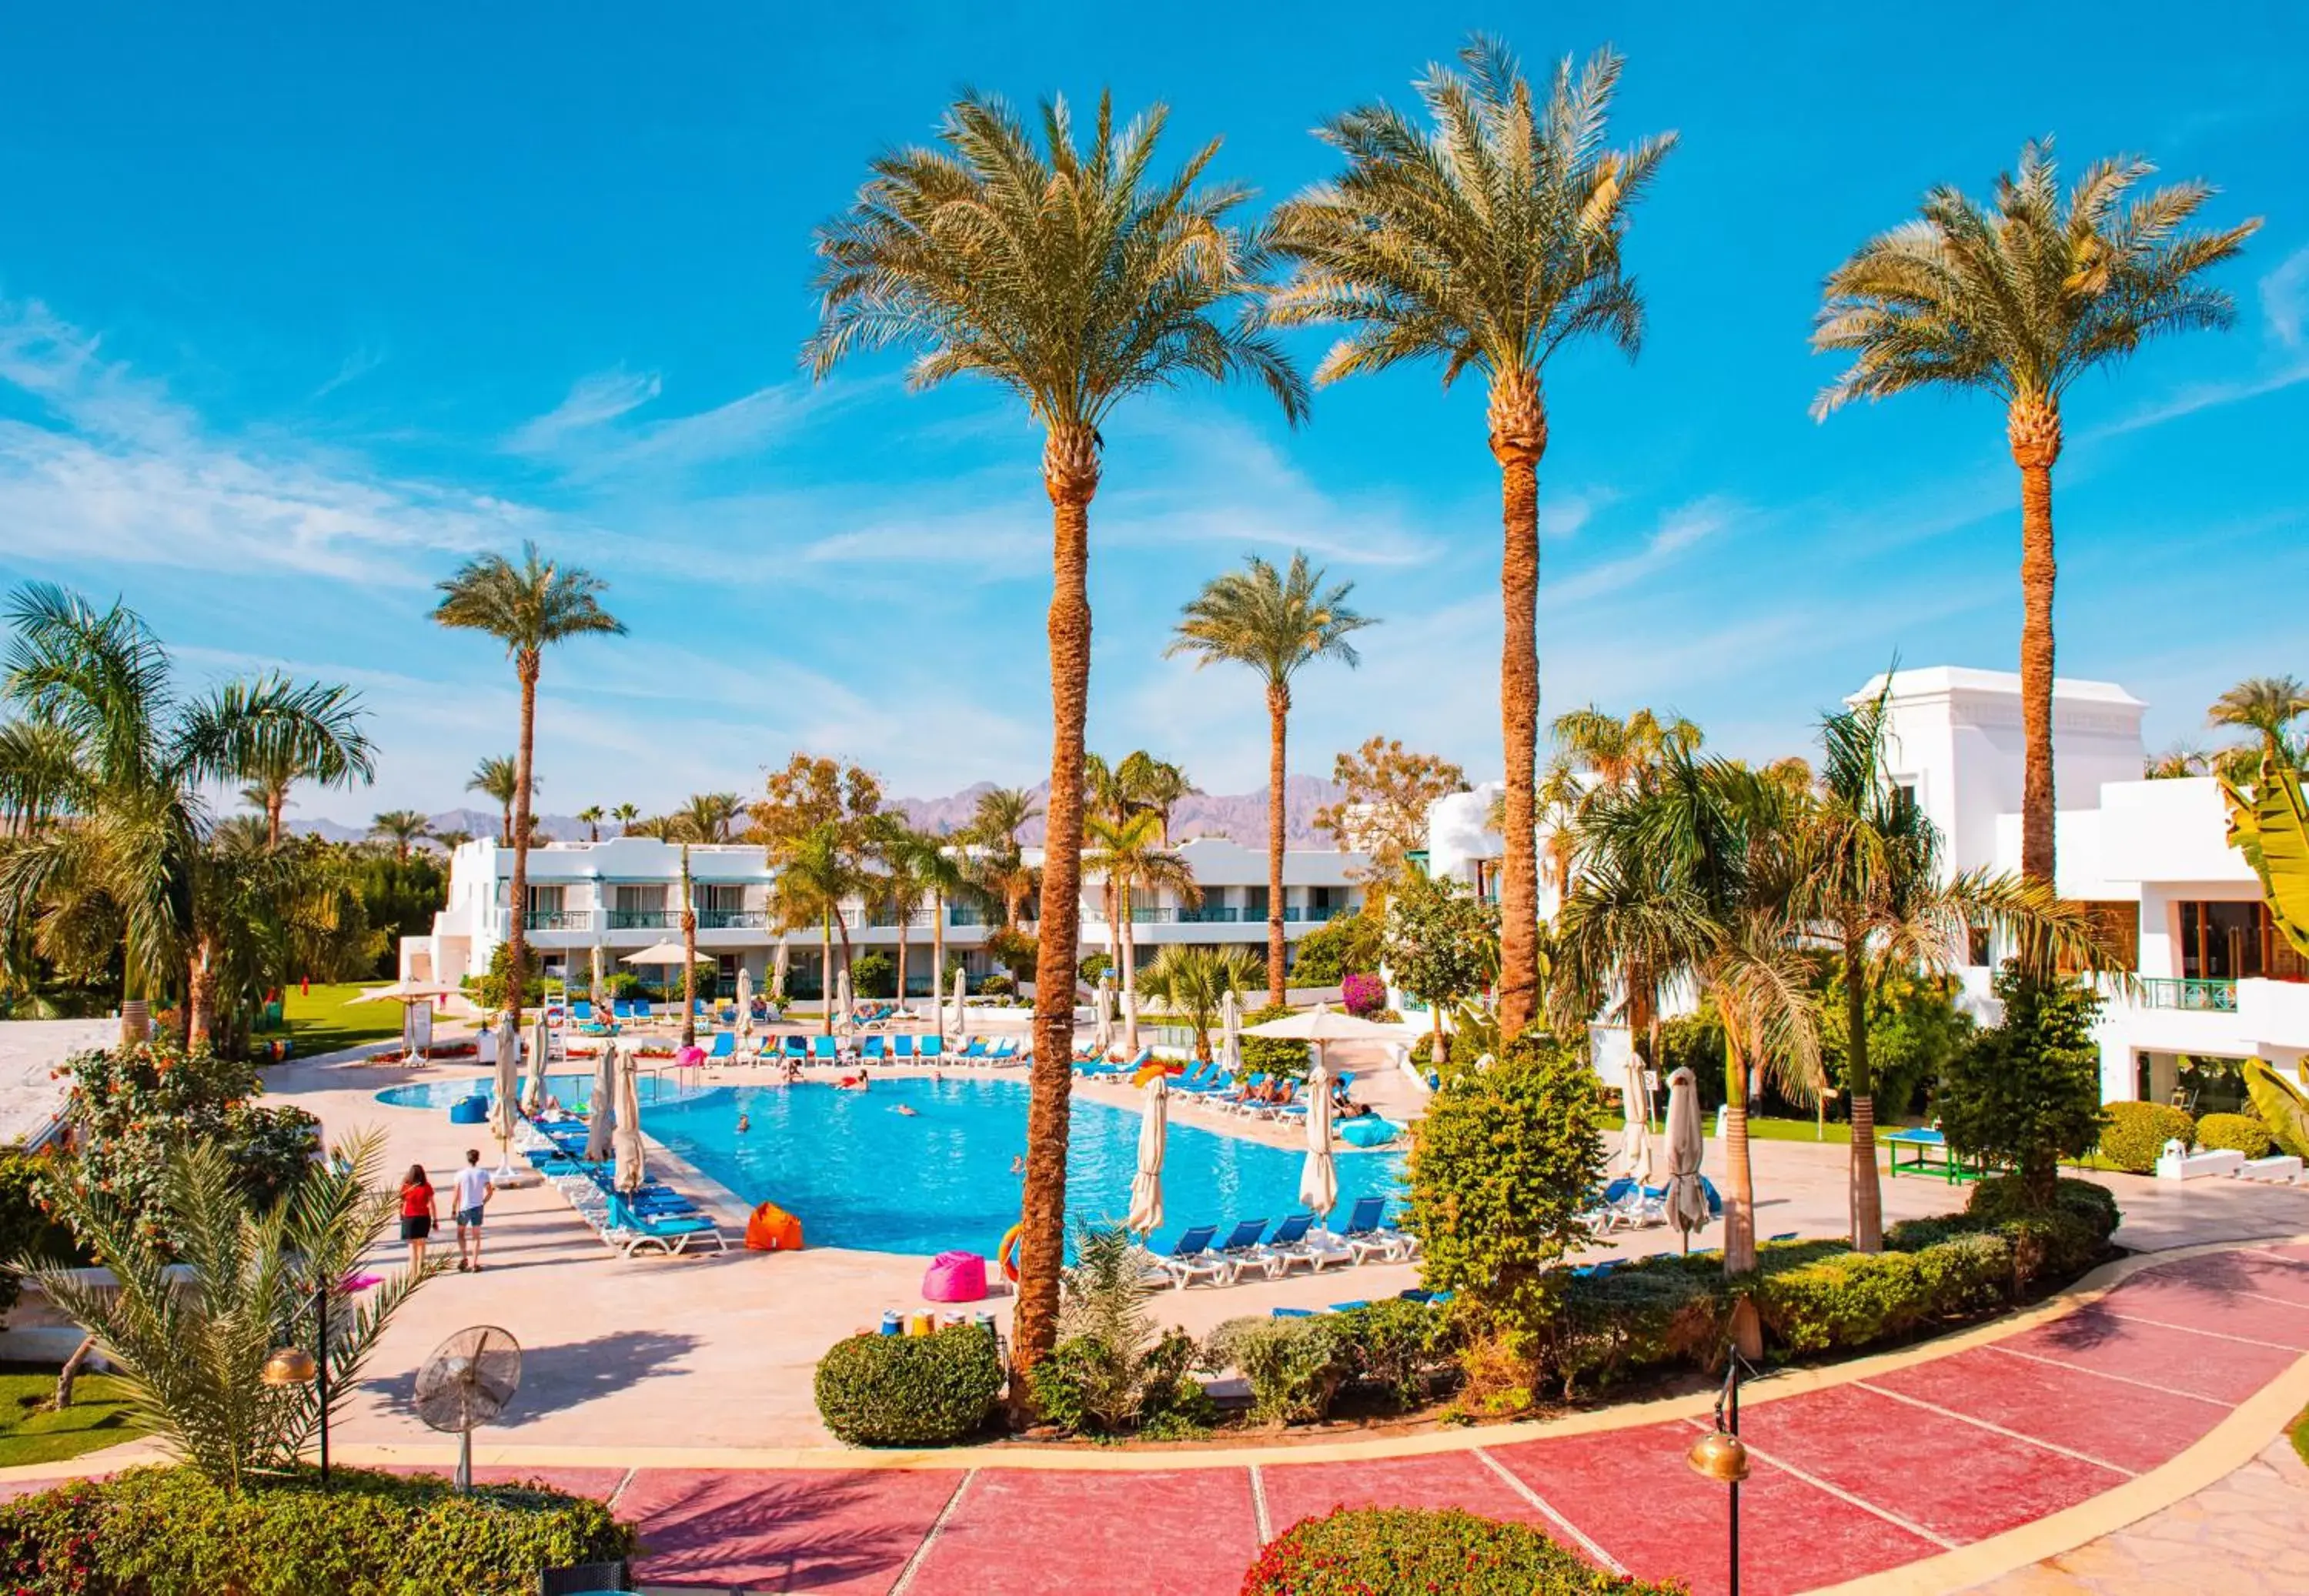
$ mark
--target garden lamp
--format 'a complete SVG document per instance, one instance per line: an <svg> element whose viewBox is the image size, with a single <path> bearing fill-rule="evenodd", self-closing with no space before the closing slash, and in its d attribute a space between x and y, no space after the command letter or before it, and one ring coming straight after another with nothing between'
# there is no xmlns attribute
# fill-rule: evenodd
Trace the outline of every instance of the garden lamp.
<svg viewBox="0 0 2309 1596"><path fill-rule="evenodd" d="M1712 1430L1693 1445L1686 1457L1691 1467L1704 1479L1729 1487L1728 1547L1730 1596L1738 1596L1740 1586L1739 1517L1741 1484L1751 1475L1751 1455L1739 1436L1738 1399L1741 1373L1746 1362L1735 1347L1727 1347L1726 1379L1716 1403Z"/></svg>
<svg viewBox="0 0 2309 1596"><path fill-rule="evenodd" d="M263 1384L273 1388L315 1385L319 1406L319 1482L325 1490L330 1478L329 1441L329 1391L326 1349L328 1329L326 1286L316 1287L313 1298L316 1324L316 1354L293 1345L284 1345L270 1352L259 1374Z"/></svg>

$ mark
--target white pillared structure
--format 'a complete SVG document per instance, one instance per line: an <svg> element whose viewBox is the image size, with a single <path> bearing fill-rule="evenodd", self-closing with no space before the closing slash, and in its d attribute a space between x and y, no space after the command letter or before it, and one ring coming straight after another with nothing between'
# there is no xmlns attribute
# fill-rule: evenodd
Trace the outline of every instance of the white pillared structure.
<svg viewBox="0 0 2309 1596"><path fill-rule="evenodd" d="M552 842L531 849L528 858L526 933L548 975L584 982L597 945L610 971L627 969L621 957L679 935L680 846L639 836L593 842ZM718 962L725 996L742 967L763 991L780 941L788 945L788 991L815 996L822 982L820 932L816 925L779 934L770 908L774 872L759 846L719 843L689 847L698 953ZM1176 845L1200 888L1200 902L1191 907L1169 890L1133 892L1131 936L1141 964L1172 944L1232 945L1264 952L1268 912L1267 855L1223 838L1205 837ZM436 914L431 933L402 938L401 978L452 982L483 972L510 931L512 850L486 838L466 842L451 855L447 905ZM1292 850L1284 857L1284 930L1292 944L1332 918L1361 909L1362 855L1327 850ZM892 904L853 901L843 908L843 927L854 956L870 949L895 958L900 919ZM944 943L975 976L990 968L982 945L997 919L981 908L948 903ZM926 899L905 922L907 993L927 996L933 979L933 910ZM1109 951L1117 927L1107 921L1100 880L1086 875L1082 899L1081 953ZM1040 864L1040 850L1028 849L1027 862ZM644 969L653 980L668 972Z"/></svg>
<svg viewBox="0 0 2309 1596"><path fill-rule="evenodd" d="M2296 1074L2309 1048L2309 970L2273 927L2251 866L2227 841L2227 813L2213 779L2144 780L2143 703L2114 683L2056 680L2054 713L2057 883L2062 896L2087 903L2140 977L2137 996L2110 998L2098 1026L2104 1099L2167 1101L2190 1095L2184 1064L2259 1058ZM1939 667L1896 672L1887 701L1890 771L1941 829L1949 868L2019 871L2024 755L2018 674ZM1498 785L1489 784L1440 801L1431 813L1427 867L1493 894L1501 839L1485 824ZM1978 935L1955 958L1968 999L1985 1010L1996 951ZM1857 705L1886 690L1881 675L1846 700ZM1551 913L1555 897L1543 869L1542 914Z"/></svg>

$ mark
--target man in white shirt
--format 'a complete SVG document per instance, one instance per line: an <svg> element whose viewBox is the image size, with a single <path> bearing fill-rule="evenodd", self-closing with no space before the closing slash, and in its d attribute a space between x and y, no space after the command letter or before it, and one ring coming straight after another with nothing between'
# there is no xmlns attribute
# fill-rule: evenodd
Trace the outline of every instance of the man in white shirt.
<svg viewBox="0 0 2309 1596"><path fill-rule="evenodd" d="M459 1249L459 1271L477 1272L481 1271L482 1212L494 1190L490 1174L480 1167L480 1154L478 1149L468 1149L465 1166L455 1175L454 1208Z"/></svg>

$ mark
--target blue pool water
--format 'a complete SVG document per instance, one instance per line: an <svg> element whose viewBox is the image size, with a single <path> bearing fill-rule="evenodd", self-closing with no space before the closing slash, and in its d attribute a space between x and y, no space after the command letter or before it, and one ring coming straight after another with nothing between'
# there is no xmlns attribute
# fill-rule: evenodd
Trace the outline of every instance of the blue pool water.
<svg viewBox="0 0 2309 1596"><path fill-rule="evenodd" d="M926 1255L957 1247L989 1254L1018 1215L1020 1180L1010 1165L1025 1151L1027 1091L1022 1080L978 1078L881 1080L864 1094L823 1085L682 1087L644 1074L643 1124L649 1135L750 1203L768 1199L800 1217L810 1244ZM1172 1117L1164 1167L1165 1225L1154 1238L1159 1250L1191 1224L1262 1217L1276 1221L1295 1211L1302 1154L1210 1132ZM1077 1097L1072 1109L1068 1165L1069 1219L1116 1222L1128 1210L1141 1120L1137 1113ZM1341 1217L1356 1196L1400 1195L1401 1155L1343 1150L1336 1153ZM488 1083L465 1079L390 1088L379 1100L402 1106L443 1108ZM565 1102L585 1093L591 1078L555 1077L550 1084ZM740 1111L751 1121L743 1135L734 1128Z"/></svg>

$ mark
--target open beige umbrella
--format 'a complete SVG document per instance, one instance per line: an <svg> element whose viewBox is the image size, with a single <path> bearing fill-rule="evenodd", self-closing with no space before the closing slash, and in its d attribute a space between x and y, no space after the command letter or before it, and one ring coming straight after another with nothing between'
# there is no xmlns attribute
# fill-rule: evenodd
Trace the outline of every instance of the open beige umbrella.
<svg viewBox="0 0 2309 1596"><path fill-rule="evenodd" d="M617 1119L612 1134L615 1160L613 1184L618 1192L629 1194L638 1191L646 1180L646 1156L640 1127L637 1057L629 1051L621 1053L616 1089Z"/></svg>
<svg viewBox="0 0 2309 1596"><path fill-rule="evenodd" d="M612 1131L617 1120L616 1106L618 1047L613 1039L604 1039L596 1060L588 1108L588 1124L584 1156L587 1161L597 1162L610 1156L612 1151Z"/></svg>
<svg viewBox="0 0 2309 1596"><path fill-rule="evenodd" d="M1306 1120L1307 1151L1302 1171L1299 1192L1300 1203L1319 1217L1327 1215L1336 1203L1338 1195L1336 1167L1332 1149L1331 1075L1319 1053L1309 1078Z"/></svg>
<svg viewBox="0 0 2309 1596"><path fill-rule="evenodd" d="M1164 1212L1161 1176L1167 1143L1167 1079L1158 1072L1144 1086L1144 1112L1137 1151L1138 1159L1125 1228L1146 1236L1162 1227Z"/></svg>
<svg viewBox="0 0 2309 1596"><path fill-rule="evenodd" d="M350 1001L355 1003L388 1002L411 1003L459 995L462 988L452 985L430 981L401 981L389 986L367 989Z"/></svg>
<svg viewBox="0 0 2309 1596"><path fill-rule="evenodd" d="M638 966L669 966L678 970L686 966L687 953L682 944L675 940L652 945L633 953L619 956L621 963Z"/></svg>
<svg viewBox="0 0 2309 1596"><path fill-rule="evenodd" d="M1666 1132L1668 1149L1667 1208L1669 1221L1680 1231L1687 1252L1691 1233L1704 1228L1709 1221L1709 1206L1699 1170L1705 1146L1695 1077L1690 1068L1679 1067L1670 1074Z"/></svg>

